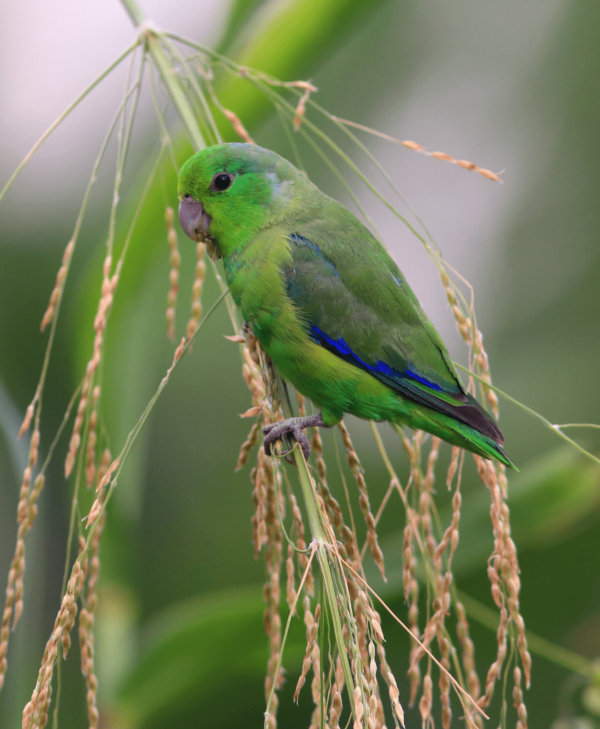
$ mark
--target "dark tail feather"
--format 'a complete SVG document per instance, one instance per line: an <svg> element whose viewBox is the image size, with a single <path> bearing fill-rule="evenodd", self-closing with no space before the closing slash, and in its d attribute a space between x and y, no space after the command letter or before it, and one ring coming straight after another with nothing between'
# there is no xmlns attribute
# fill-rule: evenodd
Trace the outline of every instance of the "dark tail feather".
<svg viewBox="0 0 600 729"><path fill-rule="evenodd" d="M461 393L453 394L443 398L431 391L427 391L410 383L402 383L403 387L401 391L407 396L439 412L449 416L474 429L500 446L504 443L504 438L493 418L477 401L474 397L467 393ZM454 402L448 402L451 397Z"/></svg>
<svg viewBox="0 0 600 729"><path fill-rule="evenodd" d="M508 467L518 471L516 466L503 447L504 437L493 418L469 393L459 397L464 400L465 404L448 405L456 419L479 433L487 447L483 448L482 454L487 458L494 457ZM477 438L470 438L473 443L481 446Z"/></svg>
<svg viewBox="0 0 600 729"><path fill-rule="evenodd" d="M495 459L499 461L508 467L518 471L518 469L508 454L503 447L501 442L480 431L480 430L472 425L463 423L457 419L456 428L462 435L473 447L466 446L468 449L490 460ZM495 430L499 433L498 429Z"/></svg>
<svg viewBox="0 0 600 729"><path fill-rule="evenodd" d="M473 428L489 438L501 447L504 442L504 437L493 419L470 394L464 395L465 401L465 405L450 406L455 417Z"/></svg>

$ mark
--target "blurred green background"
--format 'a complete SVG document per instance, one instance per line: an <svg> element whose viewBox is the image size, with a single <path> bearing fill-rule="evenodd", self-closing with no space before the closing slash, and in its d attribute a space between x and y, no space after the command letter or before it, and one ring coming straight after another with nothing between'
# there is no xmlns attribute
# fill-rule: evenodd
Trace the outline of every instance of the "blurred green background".
<svg viewBox="0 0 600 729"><path fill-rule="evenodd" d="M289 80L311 78L319 90L316 101L335 114L503 172L503 186L373 138L368 145L425 220L446 257L475 287L477 311L496 385L556 423L598 421L600 229L600 95L600 5L593 0L514 0L501 4L344 0L167 4L156 1L145 8L161 25L207 41L239 60ZM238 451L250 425L237 417L250 405L236 348L222 337L230 331L224 307L211 318L164 393L137 444L112 501L103 545L96 647L104 727L261 726L267 646L262 627L262 562L253 560L249 468L234 474ZM35 389L47 339L38 329L98 145L124 83L118 72L48 143L0 206L0 575L6 575L14 547L16 504L27 444L14 438ZM598 469L517 408L504 402L500 418L509 451L522 472L511 479L511 514L522 570L522 612L529 630L589 660L600 656L600 481ZM17 9L2 8L0 48L0 183L4 183L25 151L62 108L134 35L117 1L104 20L67 2L50 4L30 28ZM163 216L165 195L174 201L173 176L166 175L144 210L110 320L102 409L116 453L173 358L163 327L169 268ZM71 492L61 475L65 443L41 498L39 519L28 539L24 617L10 644L8 678L0 699L0 727L16 727L34 684L41 655L59 605ZM101 174L69 280L45 396L41 452L47 448L88 359L113 174L108 164ZM533 683L526 697L532 729L600 726L598 694L562 661L534 656ZM379 203L363 200L391 251L457 359L465 357L436 272L417 241ZM491 606L485 563L492 546L486 494L470 468L465 478L461 540L455 563L458 589ZM223 90L228 105L241 116L257 142L289 155L289 147L269 109L233 86ZM284 661L289 678L280 701L280 726L307 727L312 705L306 687L298 708L290 701L303 652L303 627L296 621ZM150 103L144 99L126 180L130 210L148 172L147 159L159 136ZM391 579L384 595L403 616L400 585L402 512L395 503L382 520L381 538ZM60 724L67 729L85 725L85 699L75 651L64 666ZM349 423L366 470L373 505L378 505L388 482L368 428L354 421ZM181 236L182 268L178 332L186 321L194 258L192 246ZM483 673L495 655L494 631L472 621L478 666ZM385 625L390 659L401 679L406 668L407 641L394 626ZM347 202L332 175L307 154L308 173L321 188ZM568 431L597 454L597 431ZM387 441L400 474L406 475L405 457L390 434ZM214 301L218 288L209 274L203 301Z"/></svg>

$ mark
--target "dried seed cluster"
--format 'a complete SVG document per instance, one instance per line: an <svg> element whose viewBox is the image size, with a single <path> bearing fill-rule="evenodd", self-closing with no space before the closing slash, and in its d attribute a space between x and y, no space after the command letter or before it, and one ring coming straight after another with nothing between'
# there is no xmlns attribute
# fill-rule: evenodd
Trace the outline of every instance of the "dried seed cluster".
<svg viewBox="0 0 600 729"><path fill-rule="evenodd" d="M499 678L506 655L510 621L516 626L516 645L525 677L526 687L530 684L531 659L527 646L524 622L519 610L520 572L515 546L510 533L509 510L506 501L506 486L504 470L481 458L475 457L481 479L485 482L491 494L491 503L490 512L494 535L494 550L488 562L488 576L490 580L492 596L500 612L500 621L497 633L498 649L496 659L491 665L487 675L484 692L480 705L484 707L488 705L492 696L495 682ZM518 718L526 729L526 713ZM520 671L518 687L520 692Z"/></svg>
<svg viewBox="0 0 600 729"><path fill-rule="evenodd" d="M267 580L263 589L263 596L266 606L264 616L265 629L269 642L269 655L265 685L265 694L267 702L272 695L271 704L272 712L269 718L269 729L276 729L277 694L272 689L278 689L283 685L284 675L282 668L278 668L281 644L280 587L280 580L282 560L282 542L283 538L277 510L283 510L283 500L279 500L279 490L275 488L275 475L269 459L265 458L264 468L266 484L267 506L265 517L267 536L266 543L265 560L267 571Z"/></svg>
<svg viewBox="0 0 600 729"><path fill-rule="evenodd" d="M87 706L89 729L98 729L99 717L97 706L97 695L98 681L95 673L94 656L94 632L95 614L98 600L97 590L100 568L100 541L106 518L106 512L102 512L91 540L89 554L85 559L83 568L84 572L85 584L82 596L84 605L80 611L79 620L79 635L81 662L81 669L86 681L87 697ZM106 493L106 485L110 477L106 478L111 466L111 458L109 450L105 449L98 472L99 483L96 502L101 506L104 502ZM82 538L82 551L85 546L85 542ZM92 522L88 517L88 524Z"/></svg>
<svg viewBox="0 0 600 729"><path fill-rule="evenodd" d="M42 333L48 325L53 320L56 308L59 303L63 293L67 275L74 247L74 239L68 243L63 255L62 263L57 275L55 285L51 293L48 307L43 317L40 328Z"/></svg>
<svg viewBox="0 0 600 729"><path fill-rule="evenodd" d="M440 274L446 293L447 299L456 320L459 331L464 341L473 352L479 375L486 383L491 384L491 376L489 368L489 361L483 345L483 337L476 325L474 313L472 306L469 317L465 315L457 297L456 292L445 268L442 268ZM496 393L489 387L483 386L484 393L488 404L495 416L498 417L498 399Z"/></svg>
<svg viewBox="0 0 600 729"><path fill-rule="evenodd" d="M366 484L364 477L364 472L350 438L349 432L342 421L338 426L342 435L343 442L347 452L347 461L356 481L359 491L359 502L367 527L367 541L374 560L385 580L385 575L383 554L378 544L377 535L374 516L371 511Z"/></svg>
<svg viewBox="0 0 600 729"><path fill-rule="evenodd" d="M98 407L100 395L100 388L97 384L93 389L92 398L92 402L87 439L86 460L86 480L88 489L92 487L96 474L96 468L95 464L96 456L97 434L98 416Z"/></svg>
<svg viewBox="0 0 600 729"><path fill-rule="evenodd" d="M305 655L303 660L301 673L297 683L294 695L294 701L298 702L299 697L301 690L305 683L306 677L315 658L316 660L314 673L316 680L320 678L318 669L319 663L319 658L318 653L313 657L315 647L318 652L318 645L315 643L319 627L319 622L321 610L320 604L316 605L314 616L310 609L310 598L306 596L303 603L304 613L304 622L306 626L306 631L307 645Z"/></svg>
<svg viewBox="0 0 600 729"><path fill-rule="evenodd" d="M232 126L236 134L245 142L251 144L255 144L255 143L236 114L230 110L223 108L220 109Z"/></svg>
<svg viewBox="0 0 600 729"><path fill-rule="evenodd" d="M206 245L203 241L199 241L196 247L196 265L192 290L192 298L191 313L186 328L186 336L188 341L192 338L201 320L202 314L202 310L201 297L205 279L206 271L206 265L204 260L206 249Z"/></svg>
<svg viewBox="0 0 600 729"><path fill-rule="evenodd" d="M463 169L476 172L488 179L498 182L502 182L499 175L487 169L479 167L473 163L466 160L458 160L450 155L439 151L433 152L428 152L425 147L411 140L400 140L357 123L353 122L331 115L330 118L334 121L349 126L364 130L389 141L399 144L410 150L421 153L439 160L455 164Z"/></svg>
<svg viewBox="0 0 600 729"><path fill-rule="evenodd" d="M175 337L175 322L177 297L179 290L179 276L181 261L181 257L178 248L177 234L174 225L174 212L171 207L167 207L165 211L165 220L167 228L167 240L170 251L170 289L167 298L166 320L167 322L167 336L173 341Z"/></svg>
<svg viewBox="0 0 600 729"><path fill-rule="evenodd" d="M107 254L103 267L103 279L101 295L94 323L95 336L92 357L88 363L82 389L81 395L65 464L65 477L69 477L72 471L82 438L81 434L87 412L90 405L90 393L93 401L93 384L95 375L101 360L104 334L110 309L112 305L114 293L119 277L118 269L111 277L112 256Z"/></svg>
<svg viewBox="0 0 600 729"><path fill-rule="evenodd" d="M403 544L405 598L409 604L409 627L416 639L412 639L409 674L411 685L411 706L415 702L420 686L422 691L418 706L424 723L431 721L433 681L432 676L432 660L428 661L425 677L421 678L420 663L435 640L438 647L441 668L439 682L442 726L446 729L450 728L452 717L450 696L451 686L450 676L451 657L454 652L446 622L452 602L452 559L459 540L459 523L461 503L460 482L462 451L454 447L446 479L447 489L451 490L456 477L456 483L452 499L452 520L438 540L433 527L435 508L433 493L435 467L438 459L440 440L432 438L425 473L421 469L421 459L425 438L423 433L416 433L412 441L404 436L403 442L411 463L411 472L407 490L411 488L418 510L406 504L407 518ZM474 665L474 651L463 606L454 606L457 613L457 634L471 698L476 701L479 695L479 684ZM431 600L424 630L420 633L418 622L418 601L419 587L415 577L417 558L414 545L417 545L422 559L427 564L426 573ZM468 724L473 725L475 709L470 705L466 707Z"/></svg>
<svg viewBox="0 0 600 729"><path fill-rule="evenodd" d="M73 627L77 612L77 599L83 586L83 571L80 563L76 562L71 573L66 592L56 619L52 633L46 645L36 685L30 700L25 707L23 712L22 729L43 729L47 723L51 694L51 683L54 665L60 648L62 648L64 656L68 651L70 644L70 633Z"/></svg>
<svg viewBox="0 0 600 729"><path fill-rule="evenodd" d="M5 603L0 631L0 689L2 688L7 668L7 653L11 624L15 628L21 616L23 608L23 578L25 566L25 537L27 533L33 526L37 513L37 501L45 482L45 478L43 474L38 475L31 490L30 486L34 467L38 460L40 433L37 423L31 439L28 457L28 464L24 471L23 480L21 486L17 511L17 537L15 549L9 572Z"/></svg>
<svg viewBox="0 0 600 729"><path fill-rule="evenodd" d="M310 97L310 94L319 90L316 87L308 82L297 81L287 85L302 89L304 92L300 98L294 114L293 123L294 130L298 131L304 118L306 111L306 105Z"/></svg>

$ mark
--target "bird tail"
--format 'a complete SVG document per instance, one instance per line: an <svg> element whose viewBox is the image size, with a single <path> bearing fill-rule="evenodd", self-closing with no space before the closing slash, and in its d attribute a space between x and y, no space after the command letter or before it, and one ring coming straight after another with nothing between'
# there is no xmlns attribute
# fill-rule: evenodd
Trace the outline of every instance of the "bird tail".
<svg viewBox="0 0 600 729"><path fill-rule="evenodd" d="M478 431L473 428L462 423L455 423L455 430L468 442L463 447L485 458L492 460L496 460L502 463L506 466L517 471L518 469L503 447L501 443Z"/></svg>
<svg viewBox="0 0 600 729"><path fill-rule="evenodd" d="M460 419L427 407L413 403L406 409L407 401L404 402L403 412L397 421L407 424L411 427L427 431L454 445L458 446L490 460L496 460L508 467L519 471L503 447L503 436L489 415L469 396L469 401L460 414ZM470 422L465 422L469 416L475 411L477 405L476 418L469 418Z"/></svg>

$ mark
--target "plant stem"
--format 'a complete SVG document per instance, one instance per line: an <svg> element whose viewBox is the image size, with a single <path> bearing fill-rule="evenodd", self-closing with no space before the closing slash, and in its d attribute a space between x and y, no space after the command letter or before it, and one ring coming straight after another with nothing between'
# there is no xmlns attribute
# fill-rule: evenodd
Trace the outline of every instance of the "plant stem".
<svg viewBox="0 0 600 729"><path fill-rule="evenodd" d="M120 0L135 27L140 29L141 36L144 40L149 53L162 78L171 99L183 124L194 150L198 151L204 148L206 144L192 108L187 99L186 94L180 83L178 71L166 54L161 44L162 33L154 27L147 19L137 0Z"/></svg>
<svg viewBox="0 0 600 729"><path fill-rule="evenodd" d="M343 670L351 708L354 716L353 689L354 684L345 645L339 608L336 595L340 593L336 588L329 558L330 551L335 551L336 547L331 543L323 524L315 492L314 481L309 473L302 449L296 447L292 453L296 464L313 540L316 544L316 552L328 601L338 652ZM288 393L277 370L275 370L277 385L284 414L286 418L292 417L293 413Z"/></svg>
<svg viewBox="0 0 600 729"><path fill-rule="evenodd" d="M136 1L137 0L122 0L122 4L129 16L135 26L138 27L146 22L146 18L144 12Z"/></svg>

